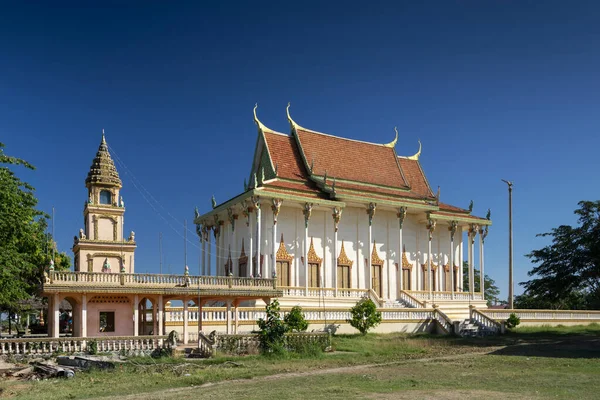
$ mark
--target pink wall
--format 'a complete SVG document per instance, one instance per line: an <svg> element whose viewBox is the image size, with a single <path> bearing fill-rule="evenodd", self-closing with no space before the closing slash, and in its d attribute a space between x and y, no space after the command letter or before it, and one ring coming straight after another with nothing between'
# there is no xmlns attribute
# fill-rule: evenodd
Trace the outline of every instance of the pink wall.
<svg viewBox="0 0 600 400"><path fill-rule="evenodd" d="M88 303L87 308L87 331L89 337L100 336L132 336L134 332L133 325L133 307L131 303L114 303ZM115 332L99 332L99 319L101 311L111 311L115 312Z"/></svg>

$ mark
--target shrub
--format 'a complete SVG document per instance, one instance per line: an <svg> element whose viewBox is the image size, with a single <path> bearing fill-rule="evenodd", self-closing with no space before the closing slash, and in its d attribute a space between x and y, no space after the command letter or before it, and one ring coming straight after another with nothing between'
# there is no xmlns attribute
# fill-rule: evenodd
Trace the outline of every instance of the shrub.
<svg viewBox="0 0 600 400"><path fill-rule="evenodd" d="M515 313L511 313L505 324L508 329L510 329L514 328L520 324L520 319Z"/></svg>
<svg viewBox="0 0 600 400"><path fill-rule="evenodd" d="M363 335L364 335L373 327L377 326L381 321L381 313L377 311L376 305L371 299L363 298L350 310L351 314L351 319L347 320L350 325L356 329Z"/></svg>
<svg viewBox="0 0 600 400"><path fill-rule="evenodd" d="M302 312L302 308L299 306L294 306L288 314L284 316L284 321L289 331L294 331L299 332L306 331L308 327L308 323L305 318Z"/></svg>
<svg viewBox="0 0 600 400"><path fill-rule="evenodd" d="M260 318L257 322L259 329L259 336L260 348L263 353L277 353L283 351L285 343L285 335L287 328L285 324L280 317L280 308L277 300L274 300L266 306L266 319Z"/></svg>
<svg viewBox="0 0 600 400"><path fill-rule="evenodd" d="M87 344L87 350L90 355L94 355L97 354L98 348L98 342L95 340L89 340Z"/></svg>

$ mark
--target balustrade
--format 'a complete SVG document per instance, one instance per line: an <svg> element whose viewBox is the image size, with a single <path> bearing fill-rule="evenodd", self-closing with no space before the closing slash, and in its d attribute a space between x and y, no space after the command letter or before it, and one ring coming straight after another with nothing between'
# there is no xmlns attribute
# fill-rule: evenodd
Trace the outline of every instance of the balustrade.
<svg viewBox="0 0 600 400"><path fill-rule="evenodd" d="M481 312L493 320L500 321L508 319L511 314L513 313L523 320L546 320L550 321L555 320L572 320L576 321L579 320L600 321L600 311L591 310L587 311L569 310L510 310L506 309L502 310L491 310L482 310Z"/></svg>
<svg viewBox="0 0 600 400"><path fill-rule="evenodd" d="M55 352L72 353L84 352L91 341L96 341L98 352L104 352L138 350L154 350L168 336L122 336L120 337L103 337L81 338L36 338L4 339L0 340L0 354L50 354Z"/></svg>

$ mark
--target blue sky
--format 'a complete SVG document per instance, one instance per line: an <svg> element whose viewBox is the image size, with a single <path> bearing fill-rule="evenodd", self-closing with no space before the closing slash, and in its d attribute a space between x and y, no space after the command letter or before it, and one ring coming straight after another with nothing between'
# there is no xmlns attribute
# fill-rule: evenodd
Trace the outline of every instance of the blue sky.
<svg viewBox="0 0 600 400"><path fill-rule="evenodd" d="M600 6L597 2L521 1L325 2L215 2L204 5L199 2L83 2L59 2L0 4L0 140L6 144L6 153L27 159L39 168L35 172L19 171L20 176L35 186L42 210L56 209L56 233L60 249L69 252L73 237L83 225L82 209L86 196L84 180L99 143L101 130L105 128L107 140L127 168L118 165L124 184L123 195L127 204L126 229L137 231L136 271L158 272L158 234L162 232L167 272L183 272L183 221L186 217L191 228L194 207L207 212L212 194L220 202L240 192L249 170L256 137L251 108L258 101L260 120L273 129L289 132L284 108L289 100L295 121L309 128L351 138L382 143L392 141L394 125L399 128L398 154L413 154L419 138L423 143L422 165L434 190L440 184L442 201L466 208L473 198L476 214L483 215L491 207L494 224L486 242L486 270L507 294L507 192L501 178L514 180L515 282L524 281L531 266L524 254L547 243L534 235L558 225L575 223L573 212L579 200L598 200L599 145L600 63ZM188 245L188 263L194 272L199 249Z"/></svg>

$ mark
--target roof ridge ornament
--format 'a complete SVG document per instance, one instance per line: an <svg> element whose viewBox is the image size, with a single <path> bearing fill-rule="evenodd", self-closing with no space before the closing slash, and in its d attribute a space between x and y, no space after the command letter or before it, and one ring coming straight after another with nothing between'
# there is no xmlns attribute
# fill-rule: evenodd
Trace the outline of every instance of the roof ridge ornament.
<svg viewBox="0 0 600 400"><path fill-rule="evenodd" d="M394 127L395 134L395 138L393 141L383 145L384 146L390 148L394 148L397 143L399 135L398 132L397 127Z"/></svg>
<svg viewBox="0 0 600 400"><path fill-rule="evenodd" d="M422 149L422 145L420 140L418 140L419 145L419 149L417 153L412 156L406 157L410 160L416 160L418 161L421 154Z"/></svg>
<svg viewBox="0 0 600 400"><path fill-rule="evenodd" d="M258 105L256 102L253 111L255 124L259 127L258 128L261 132L268 131L272 131L268 128L258 119L256 111L258 107Z"/></svg>
<svg viewBox="0 0 600 400"><path fill-rule="evenodd" d="M106 144L105 136L105 132L103 128L102 130L102 139L101 143L104 144Z"/></svg>
<svg viewBox="0 0 600 400"><path fill-rule="evenodd" d="M286 111L287 117L292 129L296 129L296 128L300 127L292 118L289 111L291 104L289 101L286 108Z"/></svg>

